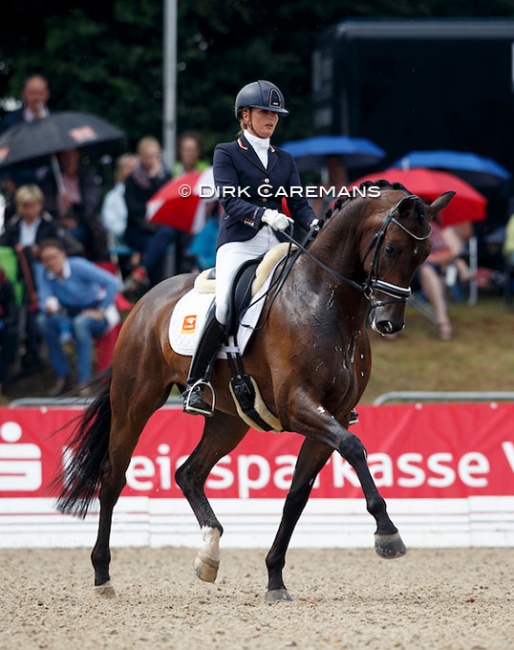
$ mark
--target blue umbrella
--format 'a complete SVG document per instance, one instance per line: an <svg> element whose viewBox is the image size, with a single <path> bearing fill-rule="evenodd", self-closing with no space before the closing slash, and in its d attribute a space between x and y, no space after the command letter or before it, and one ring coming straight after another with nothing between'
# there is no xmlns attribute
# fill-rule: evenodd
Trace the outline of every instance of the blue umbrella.
<svg viewBox="0 0 514 650"><path fill-rule="evenodd" d="M391 165L393 167L407 169L421 167L451 170L453 173L477 188L492 188L511 178L511 174L497 162L493 160L474 153L445 150L432 150L428 151L412 151Z"/></svg>
<svg viewBox="0 0 514 650"><path fill-rule="evenodd" d="M296 160L300 172L320 170L324 165L325 157L331 155L341 155L346 167L359 167L375 165L385 157L386 152L372 142L366 139L341 135L337 136L316 136L300 140L290 141L283 144L281 148L291 153Z"/></svg>

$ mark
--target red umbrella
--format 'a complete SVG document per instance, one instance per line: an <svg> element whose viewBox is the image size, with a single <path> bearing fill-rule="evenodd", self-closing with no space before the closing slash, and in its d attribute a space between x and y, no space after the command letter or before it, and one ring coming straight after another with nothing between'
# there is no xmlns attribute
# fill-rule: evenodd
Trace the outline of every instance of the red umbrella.
<svg viewBox="0 0 514 650"><path fill-rule="evenodd" d="M201 231L205 223L208 210L217 199L215 189L212 166L202 171L196 171L190 172L168 182L153 195L147 204L147 219L152 222L170 226L189 233L195 234Z"/></svg>
<svg viewBox="0 0 514 650"><path fill-rule="evenodd" d="M362 177L353 182L351 186L358 186L361 182L369 180L375 181L382 179L392 182L399 182L410 192L417 195L427 202L431 202L445 192L455 190L456 194L448 206L440 213L441 225L446 226L467 222L482 221L486 219L486 211L487 199L469 184L460 178L450 173L423 168L415 168L408 170L391 168Z"/></svg>

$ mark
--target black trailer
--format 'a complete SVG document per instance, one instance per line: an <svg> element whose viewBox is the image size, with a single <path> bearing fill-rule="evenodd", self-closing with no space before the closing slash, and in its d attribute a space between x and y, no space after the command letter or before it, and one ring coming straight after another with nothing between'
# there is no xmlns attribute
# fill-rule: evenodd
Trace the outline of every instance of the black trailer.
<svg viewBox="0 0 514 650"><path fill-rule="evenodd" d="M412 150L445 149L474 152L494 159L514 174L514 19L429 20L421 19L389 20L352 20L341 21L323 33L313 54L312 84L314 111L314 131L318 134L340 134L371 139L387 152L386 166ZM481 253L487 257L487 236L505 224L513 209L508 200L513 188L508 182L486 195L489 200L487 223L477 224Z"/></svg>

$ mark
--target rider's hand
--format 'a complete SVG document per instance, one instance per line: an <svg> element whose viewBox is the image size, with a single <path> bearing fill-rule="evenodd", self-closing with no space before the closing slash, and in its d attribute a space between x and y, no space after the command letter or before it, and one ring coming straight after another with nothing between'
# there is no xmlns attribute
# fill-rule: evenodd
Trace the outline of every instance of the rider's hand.
<svg viewBox="0 0 514 650"><path fill-rule="evenodd" d="M317 233L320 230L323 224L323 223L320 219L316 218L311 221L309 228L315 230Z"/></svg>
<svg viewBox="0 0 514 650"><path fill-rule="evenodd" d="M292 219L283 214L276 210L266 209L262 217L262 222L266 223L273 229L279 231L283 231L287 229L290 225L294 223Z"/></svg>

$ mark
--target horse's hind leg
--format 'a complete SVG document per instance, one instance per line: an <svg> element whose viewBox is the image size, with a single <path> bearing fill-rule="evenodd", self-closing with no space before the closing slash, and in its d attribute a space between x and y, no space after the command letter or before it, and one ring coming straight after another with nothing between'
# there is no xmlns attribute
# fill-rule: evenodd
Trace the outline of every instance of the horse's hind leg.
<svg viewBox="0 0 514 650"><path fill-rule="evenodd" d="M294 529L308 501L316 476L326 463L333 451L329 446L306 439L301 448L296 464L290 489L285 502L281 522L272 546L266 557L266 562L268 573L268 586L265 598L266 602L292 601L283 581L283 572L286 554Z"/></svg>
<svg viewBox="0 0 514 650"><path fill-rule="evenodd" d="M113 511L126 482L126 473L133 452L143 429L151 415L165 402L169 393L169 387L163 388L162 383L148 380L144 383L140 382L130 390L113 382L111 390L112 418L108 454L104 462L99 495L100 509L98 532L97 539L91 555L95 576L94 583L96 593L109 597L114 596L114 590L111 583L109 570L111 557L110 550L110 539Z"/></svg>
<svg viewBox="0 0 514 650"><path fill-rule="evenodd" d="M178 469L175 477L177 483L191 506L201 528L204 544L198 553L194 565L195 571L199 578L208 582L215 582L219 565L219 542L223 529L214 512L205 494L204 485L211 470L218 461L233 450L246 434L249 427L237 417L228 415L217 411L213 418L206 419L203 435L198 445L189 457Z"/></svg>

